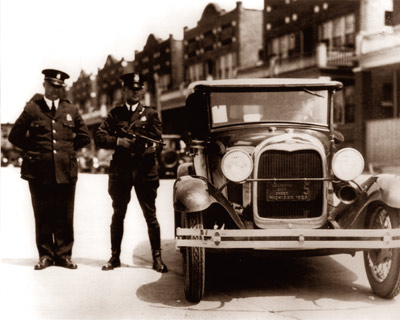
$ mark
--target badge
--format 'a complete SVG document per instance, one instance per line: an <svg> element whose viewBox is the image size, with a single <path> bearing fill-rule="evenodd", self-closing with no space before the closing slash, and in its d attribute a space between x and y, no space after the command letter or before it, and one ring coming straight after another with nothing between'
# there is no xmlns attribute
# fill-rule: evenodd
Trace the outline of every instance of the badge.
<svg viewBox="0 0 400 320"><path fill-rule="evenodd" d="M147 117L146 116L142 116L140 119L140 121L147 121Z"/></svg>
<svg viewBox="0 0 400 320"><path fill-rule="evenodd" d="M72 121L72 118L70 114L67 114L66 117L67 122L68 121Z"/></svg>

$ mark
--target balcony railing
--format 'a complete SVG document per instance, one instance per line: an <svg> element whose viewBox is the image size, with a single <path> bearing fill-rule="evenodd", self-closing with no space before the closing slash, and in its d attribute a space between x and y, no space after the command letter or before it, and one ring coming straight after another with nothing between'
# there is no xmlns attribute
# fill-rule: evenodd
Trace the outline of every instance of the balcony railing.
<svg viewBox="0 0 400 320"><path fill-rule="evenodd" d="M355 51L353 48L340 47L335 47L333 48L329 48L326 53L327 54L326 63L327 61L327 66L333 67L340 66L346 66L351 67L355 65L355 60L356 56Z"/></svg>
<svg viewBox="0 0 400 320"><path fill-rule="evenodd" d="M272 58L270 61L271 71L276 75L300 70L312 67L324 68L329 67L329 68L344 67L352 67L356 65L356 58L355 49L344 47L327 47L325 43L320 43L315 51L305 54L292 55L284 58L278 57Z"/></svg>

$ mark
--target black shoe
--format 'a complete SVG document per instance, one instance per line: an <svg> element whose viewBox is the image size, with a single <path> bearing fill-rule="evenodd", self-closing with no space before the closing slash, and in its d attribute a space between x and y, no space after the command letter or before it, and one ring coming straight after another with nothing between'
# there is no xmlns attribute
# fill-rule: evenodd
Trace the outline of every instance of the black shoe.
<svg viewBox="0 0 400 320"><path fill-rule="evenodd" d="M102 270L104 271L108 271L113 270L113 269L121 266L121 263L119 257L112 256L106 264L102 266Z"/></svg>
<svg viewBox="0 0 400 320"><path fill-rule="evenodd" d="M60 258L62 259L57 260L55 264L57 266L58 266L70 269L77 269L77 265L74 263L69 259L68 258L66 259Z"/></svg>
<svg viewBox="0 0 400 320"><path fill-rule="evenodd" d="M38 260L40 261L34 266L34 270L41 270L53 265L54 265L54 261L48 257L42 257Z"/></svg>
<svg viewBox="0 0 400 320"><path fill-rule="evenodd" d="M167 266L164 264L161 258L161 250L154 250L153 253L153 269L157 271L157 272L164 273L168 272Z"/></svg>

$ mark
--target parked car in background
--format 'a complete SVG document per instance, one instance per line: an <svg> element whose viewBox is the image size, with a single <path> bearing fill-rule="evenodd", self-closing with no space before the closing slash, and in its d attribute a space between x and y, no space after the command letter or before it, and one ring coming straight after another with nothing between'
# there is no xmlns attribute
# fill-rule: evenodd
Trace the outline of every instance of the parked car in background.
<svg viewBox="0 0 400 320"><path fill-rule="evenodd" d="M189 160L188 156L186 153L186 145L181 136L176 134L163 134L162 138L164 145L161 151L158 155L159 171L160 178L175 178L178 165Z"/></svg>
<svg viewBox="0 0 400 320"><path fill-rule="evenodd" d="M190 85L186 105L191 139L188 143L193 155L192 161L179 165L173 193L177 246L182 252L185 296L190 301L201 301L205 288L207 252L256 252L264 254L279 252L313 255L363 252L366 273L373 292L381 298L394 298L400 290L400 178L394 175L380 174L360 178L364 168L364 160L360 152L351 148L339 148L344 136L333 128L333 95L342 88L341 82L312 79L237 79L231 80L199 81Z"/></svg>
<svg viewBox="0 0 400 320"><path fill-rule="evenodd" d="M88 173L94 172L93 171L93 159L94 155L93 151L88 148L83 148L77 151L78 168L79 172Z"/></svg>
<svg viewBox="0 0 400 320"><path fill-rule="evenodd" d="M105 149L99 149L93 158L93 164L94 172L97 173L108 173L109 168L112 157L114 151L113 150Z"/></svg>
<svg viewBox="0 0 400 320"><path fill-rule="evenodd" d="M8 166L9 164L9 160L7 156L3 153L3 150L1 153L1 166L4 167Z"/></svg>

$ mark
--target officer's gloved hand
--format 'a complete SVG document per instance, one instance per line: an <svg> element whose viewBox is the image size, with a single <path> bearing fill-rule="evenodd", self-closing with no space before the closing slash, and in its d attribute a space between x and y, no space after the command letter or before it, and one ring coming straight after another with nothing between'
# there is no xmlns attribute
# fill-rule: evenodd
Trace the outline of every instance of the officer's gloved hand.
<svg viewBox="0 0 400 320"><path fill-rule="evenodd" d="M118 137L117 140L117 146L121 146L121 147L129 149L132 145L134 143L135 139L125 138L127 137L122 138Z"/></svg>

